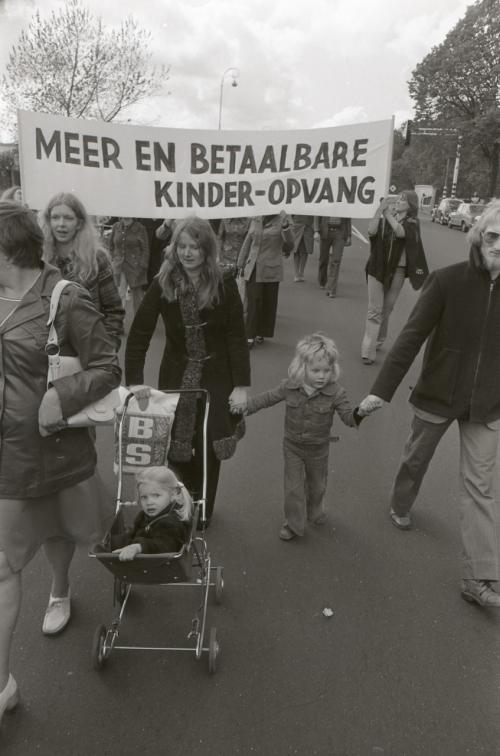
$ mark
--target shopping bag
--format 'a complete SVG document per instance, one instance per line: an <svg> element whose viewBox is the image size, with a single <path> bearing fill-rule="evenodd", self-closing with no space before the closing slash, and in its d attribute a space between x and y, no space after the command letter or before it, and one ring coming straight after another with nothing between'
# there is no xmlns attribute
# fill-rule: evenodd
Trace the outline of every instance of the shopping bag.
<svg viewBox="0 0 500 756"><path fill-rule="evenodd" d="M114 465L115 473L135 473L145 467L167 465L167 457L170 444L172 427L175 417L175 412L179 398L179 393L165 393L153 389L147 405L144 411L140 408L136 398L132 397L125 408L117 408L114 431L115 437L115 458Z"/></svg>

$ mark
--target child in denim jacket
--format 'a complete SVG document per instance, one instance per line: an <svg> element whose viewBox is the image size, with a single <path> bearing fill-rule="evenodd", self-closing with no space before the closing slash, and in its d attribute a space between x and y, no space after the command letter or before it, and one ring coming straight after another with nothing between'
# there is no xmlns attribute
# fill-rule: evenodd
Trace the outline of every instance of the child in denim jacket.
<svg viewBox="0 0 500 756"><path fill-rule="evenodd" d="M279 533L280 539L289 540L304 534L306 519L319 525L327 521L323 501L327 483L330 434L334 413L338 413L342 421L348 426L357 427L365 413L351 407L345 391L337 381L339 375L338 352L334 342L327 336L318 332L301 339L297 345L295 355L289 367L288 376L278 387L247 399L246 413L251 414L285 400L286 404L284 439L284 505L285 521Z"/></svg>

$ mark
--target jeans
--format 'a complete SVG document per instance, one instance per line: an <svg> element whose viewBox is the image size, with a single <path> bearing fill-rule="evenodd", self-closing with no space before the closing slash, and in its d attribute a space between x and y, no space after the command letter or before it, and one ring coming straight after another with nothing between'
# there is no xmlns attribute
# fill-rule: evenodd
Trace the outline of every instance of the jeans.
<svg viewBox="0 0 500 756"><path fill-rule="evenodd" d="M376 351L384 342L387 336L389 318L404 283L406 268L401 266L396 269L390 288L386 292L382 283L368 274L368 309L364 335L361 348L361 356L375 361Z"/></svg>
<svg viewBox="0 0 500 756"><path fill-rule="evenodd" d="M498 550L499 519L499 504L494 500L493 483L499 436L498 429L484 424L458 421L460 440L460 464L459 469L460 483L459 509L462 544L463 577L467 579L499 580ZM423 478L440 440L453 421L448 419L440 423L428 422L415 415L412 422L411 431L404 448L400 464L390 494L391 506L399 517L408 514L418 494Z"/></svg>
<svg viewBox="0 0 500 756"><path fill-rule="evenodd" d="M335 294L336 292L339 273L341 263L345 244L344 232L340 230L329 232L327 239L320 239L320 253L318 275L318 281L321 286L325 286L330 293Z"/></svg>
<svg viewBox="0 0 500 756"><path fill-rule="evenodd" d="M327 485L328 469L329 443L309 445L296 444L285 437L283 446L284 452L284 504L285 522L296 535L304 535L306 520L314 520L324 513L323 500Z"/></svg>

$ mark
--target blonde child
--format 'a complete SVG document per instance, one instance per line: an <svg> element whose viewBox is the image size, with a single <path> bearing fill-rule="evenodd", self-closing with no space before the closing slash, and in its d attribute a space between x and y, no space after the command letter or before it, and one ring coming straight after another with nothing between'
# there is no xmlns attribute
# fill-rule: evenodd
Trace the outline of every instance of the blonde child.
<svg viewBox="0 0 500 756"><path fill-rule="evenodd" d="M119 559L123 561L134 559L138 554L169 553L179 551L188 538L193 511L193 506L191 496L169 468L158 466L153 466L141 470L136 476L136 481L138 500L142 510L137 516L131 529L123 534L111 536L111 550L119 555Z"/></svg>
<svg viewBox="0 0 500 756"><path fill-rule="evenodd" d="M284 443L284 505L285 521L279 533L280 539L289 540L304 534L306 519L319 525L327 521L323 501L327 483L330 433L335 411L347 426L357 427L365 413L352 408L343 389L337 381L339 376L338 351L332 339L319 332L300 339L288 371L288 377L278 387L248 399L246 407L247 415L284 401L286 405Z"/></svg>

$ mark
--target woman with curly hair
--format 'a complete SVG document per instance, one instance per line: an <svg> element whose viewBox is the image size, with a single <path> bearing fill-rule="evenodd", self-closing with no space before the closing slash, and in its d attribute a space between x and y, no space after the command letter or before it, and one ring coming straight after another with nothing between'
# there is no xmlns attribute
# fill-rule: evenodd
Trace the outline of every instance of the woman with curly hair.
<svg viewBox="0 0 500 756"><path fill-rule="evenodd" d="M59 193L52 198L41 215L41 225L44 235L44 260L58 267L63 277L80 284L89 291L92 301L104 318L104 324L108 333L113 339L118 350L123 330L124 311L119 293L115 283L112 267L107 253L101 243L96 229L80 200L73 193Z"/></svg>
<svg viewBox="0 0 500 756"><path fill-rule="evenodd" d="M126 382L138 397L148 396L150 388L142 385L146 355L160 315L163 321L166 336L158 383L159 389L205 389L211 394L208 422L206 515L208 523L213 511L221 461L232 456L244 431L243 420L239 413L246 403L246 387L250 385L250 361L244 326L242 306L235 281L231 274L223 275L217 263L217 241L209 222L194 216L177 223L165 260L139 306L128 336L125 359ZM180 477L197 499L201 496L203 470L201 408L195 394L184 393L180 396L173 428L169 457Z"/></svg>

